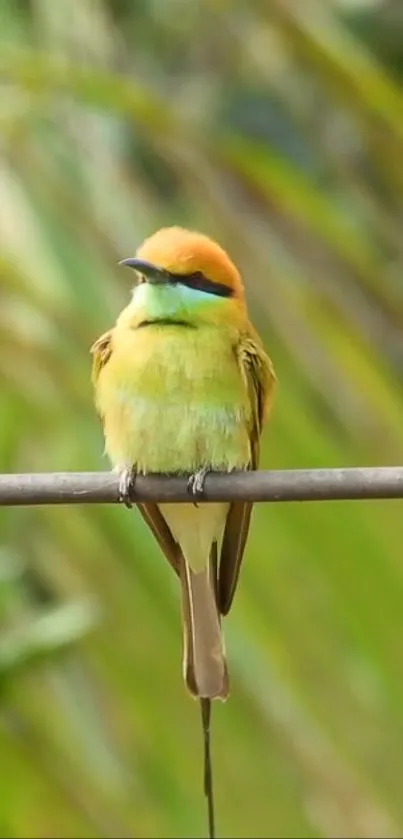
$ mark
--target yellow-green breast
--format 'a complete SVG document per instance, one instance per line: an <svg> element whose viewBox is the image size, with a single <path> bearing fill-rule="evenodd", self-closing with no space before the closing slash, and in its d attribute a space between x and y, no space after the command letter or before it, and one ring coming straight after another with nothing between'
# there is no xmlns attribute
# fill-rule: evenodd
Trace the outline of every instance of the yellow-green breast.
<svg viewBox="0 0 403 839"><path fill-rule="evenodd" d="M106 450L113 464L118 467L135 465L139 472L193 472L204 466L221 471L244 467L249 463L250 451L247 427L250 409L247 392L237 360L230 334L226 329L205 325L197 327L172 324L152 324L133 329L126 326L115 329L111 356L100 374L97 389L97 402L104 419Z"/></svg>

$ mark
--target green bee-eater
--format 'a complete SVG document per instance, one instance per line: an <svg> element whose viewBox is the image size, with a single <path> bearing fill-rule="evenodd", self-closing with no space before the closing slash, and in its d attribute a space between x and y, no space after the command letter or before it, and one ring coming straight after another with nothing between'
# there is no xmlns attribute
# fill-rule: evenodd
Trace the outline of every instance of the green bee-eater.
<svg viewBox="0 0 403 839"><path fill-rule="evenodd" d="M206 236L177 227L160 229L142 244L135 258L122 260L138 274L130 303L118 317L116 325L93 344L93 375L97 407L103 422L107 454L122 476L122 492L126 497L131 476L141 473L185 473L193 475L192 490L201 491L205 472L258 468L260 433L271 403L276 380L272 365L257 334L249 321L240 274L224 250ZM252 506L249 502L190 504L139 504L139 509L174 569L178 572L182 584L184 628L184 677L193 696L225 699L228 694L228 675L219 617L228 613L234 595L248 531Z"/></svg>
<svg viewBox="0 0 403 839"><path fill-rule="evenodd" d="M197 504L206 472L258 468L260 435L272 401L276 380L273 366L249 320L240 275L225 251L216 243L199 233L175 227L160 230L141 245L136 256L122 262L135 270L138 279L129 305L122 311L114 327L93 343L93 376L97 408L102 418L108 455L121 476L121 497L130 506L130 487L136 475L149 473L190 474L189 487L193 497L188 504L162 503L142 503L137 506L181 581L184 630L184 677L191 694L200 698L204 733L205 788L208 804L210 837L214 837L214 819L209 732L211 698L226 699L229 689L226 659L219 617L228 613L233 600L249 527L252 506L251 502Z"/></svg>

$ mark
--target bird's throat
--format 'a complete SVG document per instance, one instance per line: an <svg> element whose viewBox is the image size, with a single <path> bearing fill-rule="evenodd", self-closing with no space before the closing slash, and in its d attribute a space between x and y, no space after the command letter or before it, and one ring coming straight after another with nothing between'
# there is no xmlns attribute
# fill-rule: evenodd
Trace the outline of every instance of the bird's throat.
<svg viewBox="0 0 403 839"><path fill-rule="evenodd" d="M138 326L147 326L151 324L187 326L197 326L199 319L203 320L203 315L209 312L213 313L214 307L222 305L222 300L199 290L180 285L158 285L145 282L134 288L130 309Z"/></svg>

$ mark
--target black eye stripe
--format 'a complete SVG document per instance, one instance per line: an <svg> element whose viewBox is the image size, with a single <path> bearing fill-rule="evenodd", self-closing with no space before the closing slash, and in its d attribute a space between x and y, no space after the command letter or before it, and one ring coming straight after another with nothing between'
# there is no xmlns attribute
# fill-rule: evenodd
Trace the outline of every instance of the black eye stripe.
<svg viewBox="0 0 403 839"><path fill-rule="evenodd" d="M194 272L193 274L187 275L181 275L171 274L171 278L172 283L176 283L217 296L223 297L227 298L233 296L233 289L226 285L209 280L202 272Z"/></svg>

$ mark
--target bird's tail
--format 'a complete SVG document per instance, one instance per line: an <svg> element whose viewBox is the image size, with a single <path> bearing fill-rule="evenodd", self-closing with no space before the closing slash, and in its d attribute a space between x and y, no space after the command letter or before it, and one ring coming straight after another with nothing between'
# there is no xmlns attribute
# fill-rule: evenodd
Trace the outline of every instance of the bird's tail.
<svg viewBox="0 0 403 839"><path fill-rule="evenodd" d="M219 614L216 597L217 579L217 570L216 545L213 545L210 561L201 572L193 572L186 559L182 558L181 567L182 600L184 633L184 677L189 690L195 697L227 699L229 690L229 681Z"/></svg>

